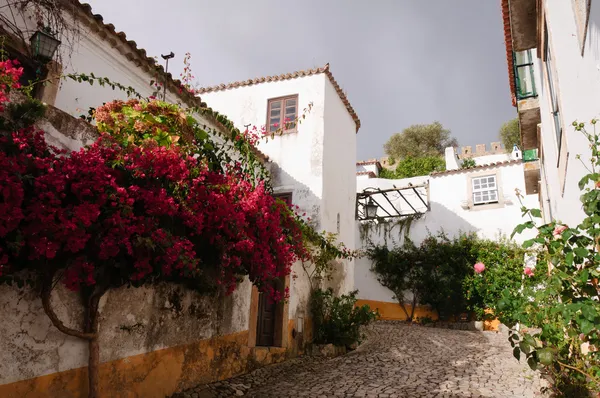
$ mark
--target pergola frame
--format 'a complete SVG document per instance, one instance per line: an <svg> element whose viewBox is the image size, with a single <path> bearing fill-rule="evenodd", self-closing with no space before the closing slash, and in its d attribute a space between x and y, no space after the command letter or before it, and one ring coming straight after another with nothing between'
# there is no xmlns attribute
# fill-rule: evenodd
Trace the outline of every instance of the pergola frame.
<svg viewBox="0 0 600 398"><path fill-rule="evenodd" d="M429 199L429 183L411 184L407 186L398 188L396 187L387 189L373 188L365 188L362 193L357 193L356 208L356 218L361 221L370 220L383 220L393 218L401 218L425 213L426 211L430 210ZM366 205L370 199L384 214L373 217L367 217ZM419 199L416 204L411 202L406 198L409 192L414 194ZM409 211L404 210L404 212L397 202L396 206L393 201L399 201L406 204L410 207ZM421 203L423 207L419 206Z"/></svg>

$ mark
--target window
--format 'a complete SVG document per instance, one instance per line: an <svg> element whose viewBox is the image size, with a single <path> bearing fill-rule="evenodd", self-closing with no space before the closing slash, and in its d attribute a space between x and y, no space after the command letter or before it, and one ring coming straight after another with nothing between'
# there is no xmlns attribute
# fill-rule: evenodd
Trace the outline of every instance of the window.
<svg viewBox="0 0 600 398"><path fill-rule="evenodd" d="M518 100L537 96L534 79L533 60L531 50L524 50L526 51L515 52L514 55L515 74L517 93Z"/></svg>
<svg viewBox="0 0 600 398"><path fill-rule="evenodd" d="M562 127L558 100L552 68L552 61L553 59L551 55L549 41L547 26L545 26L544 38L545 66L549 88L550 99L551 103L551 112L553 116L558 152L560 153L562 134Z"/></svg>
<svg viewBox="0 0 600 398"><path fill-rule="evenodd" d="M484 176L472 178L472 187L473 205L479 205L493 203L498 203L498 190L497 183L495 175L487 175L489 176Z"/></svg>
<svg viewBox="0 0 600 398"><path fill-rule="evenodd" d="M292 193L284 193L280 194L275 194L274 197L283 201L286 205L291 206L292 204Z"/></svg>
<svg viewBox="0 0 600 398"><path fill-rule="evenodd" d="M273 133L281 128L285 132L287 133L296 131L296 122L298 107L298 95L291 95L293 96L282 97L268 100L267 120L268 132Z"/></svg>

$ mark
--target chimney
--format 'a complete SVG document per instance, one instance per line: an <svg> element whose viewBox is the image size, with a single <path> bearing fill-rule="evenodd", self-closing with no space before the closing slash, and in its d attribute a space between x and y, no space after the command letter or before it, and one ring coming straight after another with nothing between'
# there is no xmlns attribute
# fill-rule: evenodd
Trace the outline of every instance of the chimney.
<svg viewBox="0 0 600 398"><path fill-rule="evenodd" d="M470 146L465 146L461 148L461 157L464 158L468 158L472 156L472 147Z"/></svg>
<svg viewBox="0 0 600 398"><path fill-rule="evenodd" d="M484 144L477 144L476 147L476 155L478 155L480 156L485 154L486 150L486 145Z"/></svg>
<svg viewBox="0 0 600 398"><path fill-rule="evenodd" d="M445 156L446 170L456 170L460 167L459 160L454 147L447 147L445 150Z"/></svg>
<svg viewBox="0 0 600 398"><path fill-rule="evenodd" d="M491 145L491 152L495 154L503 153L503 151L502 144L499 142L492 142Z"/></svg>

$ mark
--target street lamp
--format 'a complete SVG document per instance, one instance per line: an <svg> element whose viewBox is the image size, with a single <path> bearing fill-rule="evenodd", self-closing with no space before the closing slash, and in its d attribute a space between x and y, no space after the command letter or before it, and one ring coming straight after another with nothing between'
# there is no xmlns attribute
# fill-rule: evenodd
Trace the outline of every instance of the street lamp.
<svg viewBox="0 0 600 398"><path fill-rule="evenodd" d="M43 31L41 30L36 31L32 36L30 40L31 44L31 48L33 53L33 57L39 60L47 62L52 59L58 47L61 43L61 41L57 39L47 29Z"/></svg>
<svg viewBox="0 0 600 398"><path fill-rule="evenodd" d="M369 197L367 204L365 205L367 218L376 218L377 214L378 206L373 202L372 198Z"/></svg>

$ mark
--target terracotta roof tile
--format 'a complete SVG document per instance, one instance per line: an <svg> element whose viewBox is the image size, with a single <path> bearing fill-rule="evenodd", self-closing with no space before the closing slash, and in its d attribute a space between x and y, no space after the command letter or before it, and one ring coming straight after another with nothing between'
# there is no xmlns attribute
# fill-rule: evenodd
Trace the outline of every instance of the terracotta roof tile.
<svg viewBox="0 0 600 398"><path fill-rule="evenodd" d="M382 169L382 167L379 161L375 159L372 160L362 161L355 162L357 166L368 165L373 165L373 164L377 165L378 169Z"/></svg>
<svg viewBox="0 0 600 398"><path fill-rule="evenodd" d="M378 176L372 171L366 171L364 172L356 172L356 176L360 176L367 175L371 178L375 178Z"/></svg>
<svg viewBox="0 0 600 398"><path fill-rule="evenodd" d="M147 52L142 48L138 48L137 43L133 40L128 40L125 32L117 32L115 26L109 23L104 23L103 17L99 14L93 14L91 5L86 3L82 3L78 0L60 0L63 6L71 7L75 10L79 10L83 15L89 19L89 24L97 24L97 28L101 33L103 29L108 31L113 38L105 38L116 46L120 43L129 51L122 54L128 59L135 62L137 66L150 73L158 73L164 80L169 90L179 96L179 98L192 107L208 108L207 104L203 102L200 97L189 92L184 86L180 80L174 79L170 73L166 73L162 65L158 64L155 59L147 56ZM269 160L267 156L254 147L253 152L264 162ZM219 124L219 121L215 119L214 122Z"/></svg>
<svg viewBox="0 0 600 398"><path fill-rule="evenodd" d="M510 19L509 0L501 0L502 16L503 20L504 34L504 38L506 50L506 56L508 68L509 85L510 87L512 105L515 106L517 105L516 98L516 91L514 69L514 61L513 54L512 37Z"/></svg>
<svg viewBox="0 0 600 398"><path fill-rule="evenodd" d="M510 160L501 162L497 162L483 165L479 165L474 167L463 169L458 169L435 172L429 174L434 177L445 175L462 173L463 172L471 172L475 170L479 170L487 168L500 167L504 166L520 164L523 160L518 159L516 160Z"/></svg>
<svg viewBox="0 0 600 398"><path fill-rule="evenodd" d="M197 90L198 94L208 93L257 84L268 82L272 82L289 80L301 77L314 75L323 73L326 74L355 123L357 133L361 125L360 119L351 105L346 95L331 73L329 67L329 63L322 67L316 68L272 76L260 77L257 78L206 87L201 88Z"/></svg>

